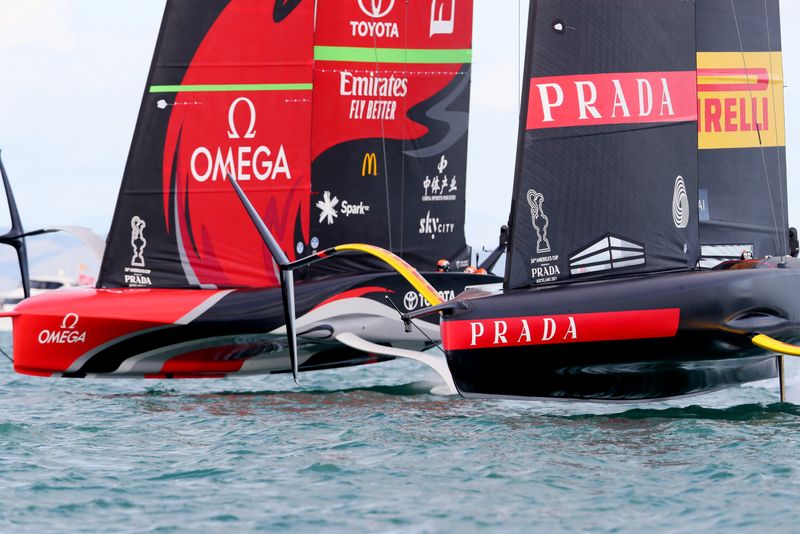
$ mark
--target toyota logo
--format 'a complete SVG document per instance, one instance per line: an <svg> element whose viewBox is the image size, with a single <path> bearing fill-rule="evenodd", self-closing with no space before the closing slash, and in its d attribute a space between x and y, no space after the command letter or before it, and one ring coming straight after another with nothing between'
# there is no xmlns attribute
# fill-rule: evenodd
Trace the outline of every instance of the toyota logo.
<svg viewBox="0 0 800 534"><path fill-rule="evenodd" d="M365 7L365 0L357 0L361 9L366 15L376 19L382 18L391 12L395 4L395 0L389 0L388 5L389 6L382 10L384 2L383 0L369 0L370 8Z"/></svg>
<svg viewBox="0 0 800 534"><path fill-rule="evenodd" d="M411 291L406 293L404 300L404 305L407 310L413 310L417 308L419 303L419 297L418 293Z"/></svg>

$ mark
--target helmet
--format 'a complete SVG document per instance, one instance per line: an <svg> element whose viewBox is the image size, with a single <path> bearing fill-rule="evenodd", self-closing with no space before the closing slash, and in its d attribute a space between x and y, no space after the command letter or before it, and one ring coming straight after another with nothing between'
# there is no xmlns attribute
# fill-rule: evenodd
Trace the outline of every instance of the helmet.
<svg viewBox="0 0 800 534"><path fill-rule="evenodd" d="M446 272L450 270L450 262L446 259L441 259L437 262L436 269L437 271L442 272Z"/></svg>
<svg viewBox="0 0 800 534"><path fill-rule="evenodd" d="M469 265L471 266L467 266L464 270L465 273L475 273L477 272L477 268L475 266Z"/></svg>
<svg viewBox="0 0 800 534"><path fill-rule="evenodd" d="M753 255L751 251L747 250L743 250L741 254L740 259L745 260L751 260L753 259Z"/></svg>
<svg viewBox="0 0 800 534"><path fill-rule="evenodd" d="M481 274L485 275L488 274L487 270L483 268L479 268L475 270L476 274Z"/></svg>

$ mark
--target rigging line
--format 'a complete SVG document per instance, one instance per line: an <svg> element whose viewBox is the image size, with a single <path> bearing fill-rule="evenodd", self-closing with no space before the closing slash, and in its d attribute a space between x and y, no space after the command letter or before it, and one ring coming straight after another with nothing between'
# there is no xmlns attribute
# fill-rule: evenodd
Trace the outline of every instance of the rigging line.
<svg viewBox="0 0 800 534"><path fill-rule="evenodd" d="M445 352L439 343L436 342L421 329L413 320L409 319L409 323L413 325L424 337L428 339L431 344L439 349L442 353L446 353ZM397 306L393 301L389 295L388 290L384 297L391 305L400 315L402 317L404 312L401 312Z"/></svg>
<svg viewBox="0 0 800 534"><path fill-rule="evenodd" d="M0 353L4 356L13 364L14 362L13 358L6 353L1 347L0 349Z"/></svg>
<svg viewBox="0 0 800 534"><path fill-rule="evenodd" d="M404 249L404 238L405 234L404 230L405 200L405 170L406 130L406 123L403 119L402 126L401 155L401 180L400 185L401 189L400 200L400 242L398 255L402 258ZM404 36L405 40L404 53L404 64L403 66L404 76L408 76L408 60L407 58L409 46L408 39L408 31ZM403 118L407 117L408 109L408 102L407 97L403 97ZM405 27L409 28L408 8L406 8L405 17Z"/></svg>
<svg viewBox="0 0 800 534"><path fill-rule="evenodd" d="M387 227L389 247L390 251L394 250L392 236L391 212L389 186L389 176L386 144L385 123L385 115L381 113L380 121L381 129L381 140L383 160L387 219ZM373 44L375 55L375 73L380 74L380 66L378 55L377 36L377 32L373 32ZM408 9L407 4L408 0L406 0L406 13Z"/></svg>
<svg viewBox="0 0 800 534"><path fill-rule="evenodd" d="M779 132L777 129L779 126L777 112L777 103L775 91L775 82L773 76L773 61L772 63L773 50L771 46L771 35L769 19L769 13L767 4L767 0L764 0L764 4L766 23L768 47L769 69L769 73L773 105L772 109L773 113L773 124L776 129L776 145L775 150L779 173L778 180L780 197L779 197L781 213L781 224L783 229L788 228L788 214L784 211L785 202L783 186L783 168L778 139ZM781 125L785 129L785 118ZM787 251L783 247L781 251ZM782 247L786 246L781 242Z"/></svg>
<svg viewBox="0 0 800 534"><path fill-rule="evenodd" d="M522 46L522 0L517 0L517 106L522 106L522 75L520 72L521 68L520 64L522 60L522 52L520 52L519 47Z"/></svg>
<svg viewBox="0 0 800 534"><path fill-rule="evenodd" d="M783 249L778 226L770 183L761 130L757 120L754 120L755 125L758 135L766 186L769 198L775 229L776 244L779 252ZM744 69L747 80L748 90L751 101L753 100L752 87L751 81L744 51L742 38L734 3L734 0L730 0L732 11L737 32Z"/></svg>

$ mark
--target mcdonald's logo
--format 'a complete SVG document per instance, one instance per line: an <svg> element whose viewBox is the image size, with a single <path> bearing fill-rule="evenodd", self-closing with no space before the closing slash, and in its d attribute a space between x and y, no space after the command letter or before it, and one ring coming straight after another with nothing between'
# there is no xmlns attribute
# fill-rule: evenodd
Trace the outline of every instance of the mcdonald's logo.
<svg viewBox="0 0 800 534"><path fill-rule="evenodd" d="M370 175L377 176L378 174L377 157L375 153L365 153L362 164L362 168L361 175L364 176Z"/></svg>

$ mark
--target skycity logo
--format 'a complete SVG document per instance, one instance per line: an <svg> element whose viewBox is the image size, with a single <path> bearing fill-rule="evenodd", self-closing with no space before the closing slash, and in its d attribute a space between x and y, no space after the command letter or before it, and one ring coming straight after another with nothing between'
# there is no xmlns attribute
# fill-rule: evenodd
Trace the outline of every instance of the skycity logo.
<svg viewBox="0 0 800 534"><path fill-rule="evenodd" d="M389 22L377 20L386 17L392 10L395 4L395 0L388 0L388 3L383 0L369 0L369 6L366 5L366 0L357 0L362 13L374 20L366 21L350 21L351 28L353 37L366 37L381 38L385 37L394 38L399 38L399 33L398 24L394 22Z"/></svg>
<svg viewBox="0 0 800 534"><path fill-rule="evenodd" d="M211 149L202 146L195 149L191 157L190 165L192 177L199 182L226 180L229 173L239 181L248 181L253 177L258 181L275 180L280 174L287 180L291 180L291 173L284 148L281 144L274 159L271 148L263 145L257 146L239 145L241 146L216 147L213 155ZM249 98L239 97L233 101L228 110L228 125L227 137L232 140L250 140L256 137L256 128L257 114L255 105ZM247 125L245 131L238 128L236 122L237 109L242 106L248 111L249 119L239 126Z"/></svg>
<svg viewBox="0 0 800 534"><path fill-rule="evenodd" d="M63 318L59 329L51 331L45 329L41 331L38 336L38 342L41 344L73 344L85 342L86 336L86 332L77 330L76 328L79 321L79 316L74 313L69 313Z"/></svg>
<svg viewBox="0 0 800 534"><path fill-rule="evenodd" d="M420 219L419 234L426 235L430 235L432 240L434 240L438 234L452 234L455 230L455 223L443 223L439 218L431 217L430 211L428 211L426 217Z"/></svg>

